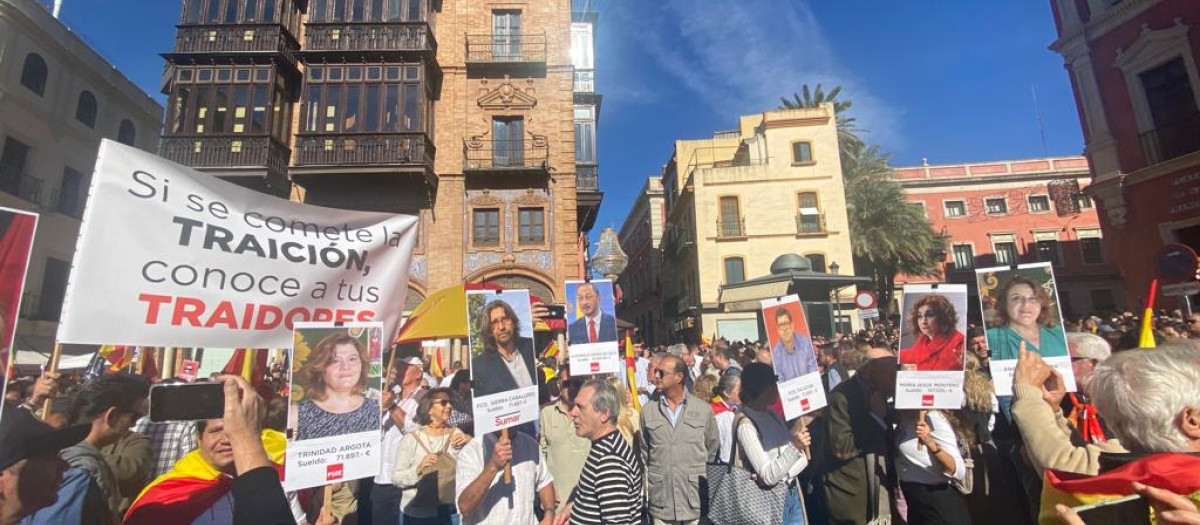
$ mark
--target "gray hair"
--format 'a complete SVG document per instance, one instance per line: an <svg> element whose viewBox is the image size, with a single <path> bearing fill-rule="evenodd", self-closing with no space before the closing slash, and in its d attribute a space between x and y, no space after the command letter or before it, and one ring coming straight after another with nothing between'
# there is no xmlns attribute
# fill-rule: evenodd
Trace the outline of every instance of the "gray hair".
<svg viewBox="0 0 1200 525"><path fill-rule="evenodd" d="M1190 345L1168 344L1154 349L1119 352L1094 368L1090 386L1094 402L1098 410L1123 446L1132 452L1150 453L1187 451L1188 439L1176 426L1178 415L1186 408L1200 409L1200 355Z"/></svg>
<svg viewBox="0 0 1200 525"><path fill-rule="evenodd" d="M1111 356L1111 348L1108 342L1103 338L1097 335L1086 332L1069 332L1067 335L1067 341L1069 346L1074 346L1073 356L1091 359L1101 362L1107 359Z"/></svg>
<svg viewBox="0 0 1200 525"><path fill-rule="evenodd" d="M735 374L724 374L719 379L716 390L714 392L715 395L719 395L723 397L727 395L727 393L734 389L741 379L739 375Z"/></svg>
<svg viewBox="0 0 1200 525"><path fill-rule="evenodd" d="M679 343L672 345L667 348L667 353L671 355L677 356L681 356L689 352L687 345L682 343Z"/></svg>
<svg viewBox="0 0 1200 525"><path fill-rule="evenodd" d="M597 412L609 414L608 423L615 425L622 406L619 395L615 387L607 380L603 378L594 378L589 380L580 388L591 388L593 392L593 409Z"/></svg>

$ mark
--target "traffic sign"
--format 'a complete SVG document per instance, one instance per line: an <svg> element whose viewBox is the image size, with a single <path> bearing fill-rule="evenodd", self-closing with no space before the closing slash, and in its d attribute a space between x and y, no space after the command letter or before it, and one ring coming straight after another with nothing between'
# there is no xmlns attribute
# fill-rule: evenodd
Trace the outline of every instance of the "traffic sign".
<svg viewBox="0 0 1200 525"><path fill-rule="evenodd" d="M877 304L877 297L873 292L864 290L859 292L855 295L854 300L855 306L860 310L874 309Z"/></svg>
<svg viewBox="0 0 1200 525"><path fill-rule="evenodd" d="M1171 279L1195 279L1197 274L1198 262L1197 254L1191 247L1181 244L1168 244L1160 251L1156 261L1160 277Z"/></svg>
<svg viewBox="0 0 1200 525"><path fill-rule="evenodd" d="M862 309L858 311L859 318L863 320L870 319L879 318L880 314L878 308L870 308L868 309Z"/></svg>
<svg viewBox="0 0 1200 525"><path fill-rule="evenodd" d="M1178 297L1200 294L1200 283L1193 281L1192 282L1188 282L1166 285L1161 288L1163 296Z"/></svg>

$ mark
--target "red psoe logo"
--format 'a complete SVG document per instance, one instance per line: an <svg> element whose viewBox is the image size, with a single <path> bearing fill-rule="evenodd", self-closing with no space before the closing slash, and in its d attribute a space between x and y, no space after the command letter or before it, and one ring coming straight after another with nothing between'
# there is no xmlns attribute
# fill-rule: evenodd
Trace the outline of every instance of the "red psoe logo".
<svg viewBox="0 0 1200 525"><path fill-rule="evenodd" d="M342 479L344 476L344 465L340 463L327 466L326 471L326 481L333 481Z"/></svg>

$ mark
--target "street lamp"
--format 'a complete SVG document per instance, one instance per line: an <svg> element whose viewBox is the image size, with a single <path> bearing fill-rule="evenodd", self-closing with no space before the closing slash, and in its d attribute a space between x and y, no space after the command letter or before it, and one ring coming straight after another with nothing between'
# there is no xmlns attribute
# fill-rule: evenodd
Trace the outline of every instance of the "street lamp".
<svg viewBox="0 0 1200 525"><path fill-rule="evenodd" d="M835 261L834 261L830 264L829 268L831 272L833 275L837 275L839 273L840 265Z"/></svg>
<svg viewBox="0 0 1200 525"><path fill-rule="evenodd" d="M612 228L606 228L601 233L598 241L596 250L591 260L591 270L602 275L615 282L620 274L624 271L628 263L628 257L621 248L617 234Z"/></svg>

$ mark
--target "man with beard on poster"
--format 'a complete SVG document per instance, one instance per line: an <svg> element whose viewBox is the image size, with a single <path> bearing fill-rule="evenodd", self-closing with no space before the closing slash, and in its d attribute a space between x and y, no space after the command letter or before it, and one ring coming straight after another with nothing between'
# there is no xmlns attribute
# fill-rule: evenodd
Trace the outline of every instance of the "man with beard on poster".
<svg viewBox="0 0 1200 525"><path fill-rule="evenodd" d="M472 359L472 384L475 396L483 396L515 390L520 388L537 386L534 359L533 343L530 338L520 337L520 321L512 306L502 300L497 299L487 303L480 313L478 330L483 342L483 351Z"/></svg>

